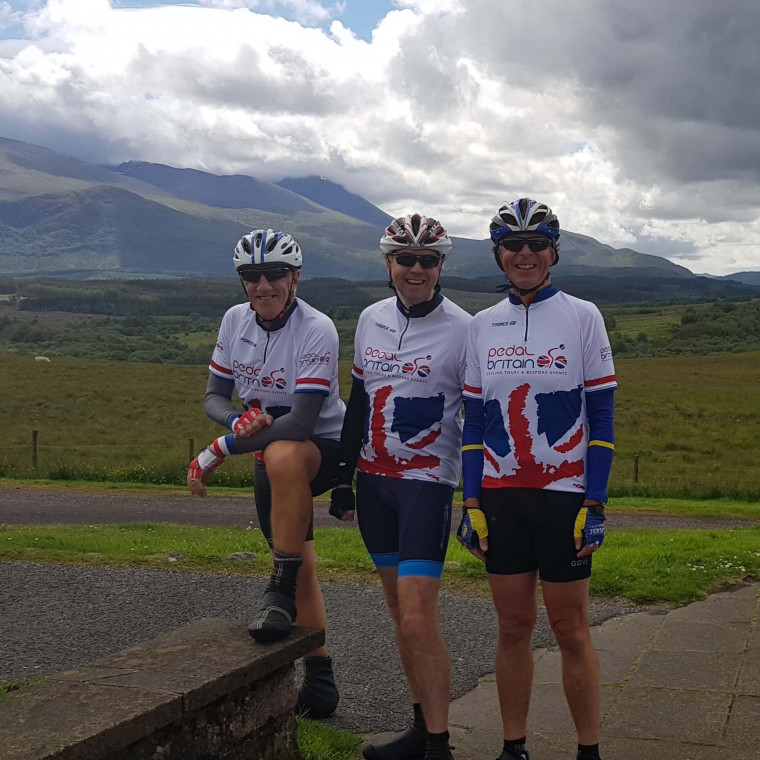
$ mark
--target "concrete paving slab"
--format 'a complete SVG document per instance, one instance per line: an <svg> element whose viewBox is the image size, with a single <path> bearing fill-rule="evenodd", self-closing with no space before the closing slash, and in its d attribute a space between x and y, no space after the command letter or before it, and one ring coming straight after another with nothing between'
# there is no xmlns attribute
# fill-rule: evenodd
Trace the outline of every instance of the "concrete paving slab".
<svg viewBox="0 0 760 760"><path fill-rule="evenodd" d="M498 700L497 687L495 680L489 680L481 679L477 687L459 699L451 703L449 717L449 725L464 727L470 729L488 729L501 726L501 717Z"/></svg>
<svg viewBox="0 0 760 760"><path fill-rule="evenodd" d="M605 760L716 760L716 748L712 745L702 745L690 743L677 743L659 740L629 739L605 739L602 748L602 753ZM739 760L737 756L731 754L731 760ZM741 760L750 760L749 756Z"/></svg>
<svg viewBox="0 0 760 760"><path fill-rule="evenodd" d="M760 696L760 650L748 650L745 654L741 670L736 688L737 694L756 696Z"/></svg>
<svg viewBox="0 0 760 760"><path fill-rule="evenodd" d="M760 697L737 696L734 700L730 713L724 741L725 746L755 750L756 757L760 757Z"/></svg>
<svg viewBox="0 0 760 760"><path fill-rule="evenodd" d="M631 677L630 684L637 686L658 686L669 688L725 692L733 691L742 663L742 654L733 652L679 652L654 650L644 653L636 671Z"/></svg>
<svg viewBox="0 0 760 760"><path fill-rule="evenodd" d="M674 742L688 742L718 745L721 741L723 729L726 724L732 699L730 695L712 692L687 691L670 689L636 687L628 685L602 723L601 737L608 738L656 739Z"/></svg>
<svg viewBox="0 0 760 760"><path fill-rule="evenodd" d="M743 653L747 645L748 635L747 625L705 623L688 620L671 620L669 614L662 626L657 633L650 649L675 652L690 651L717 652L730 652Z"/></svg>
<svg viewBox="0 0 760 760"><path fill-rule="evenodd" d="M697 621L703 623L712 623L719 625L738 623L747 625L752 620L756 605L756 599L748 594L744 596L724 596L716 599L711 597L706 601L672 610L667 617L671 624L677 621Z"/></svg>

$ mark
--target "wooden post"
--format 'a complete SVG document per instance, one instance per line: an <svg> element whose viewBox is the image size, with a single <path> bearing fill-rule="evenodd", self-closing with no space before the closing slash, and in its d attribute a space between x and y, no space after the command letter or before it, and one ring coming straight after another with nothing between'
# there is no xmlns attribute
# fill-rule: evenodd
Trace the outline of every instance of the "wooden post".
<svg viewBox="0 0 760 760"><path fill-rule="evenodd" d="M34 470L38 469L38 438L39 430L32 430L32 466Z"/></svg>
<svg viewBox="0 0 760 760"><path fill-rule="evenodd" d="M634 466L633 477L634 483L639 483L639 456L637 453L634 457Z"/></svg>
<svg viewBox="0 0 760 760"><path fill-rule="evenodd" d="M189 441L189 456L188 461L192 461L194 457L194 445L195 441L194 438L190 438Z"/></svg>

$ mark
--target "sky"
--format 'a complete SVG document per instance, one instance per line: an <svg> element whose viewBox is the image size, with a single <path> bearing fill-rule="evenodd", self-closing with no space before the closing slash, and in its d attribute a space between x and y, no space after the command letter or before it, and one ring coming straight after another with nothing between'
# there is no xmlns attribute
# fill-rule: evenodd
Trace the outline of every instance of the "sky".
<svg viewBox="0 0 760 760"><path fill-rule="evenodd" d="M31 142L96 164L143 160L223 174L247 174L269 181L321 174L394 215L418 212L439 218L453 235L486 238L490 219L503 202L527 196L550 204L567 230L591 236L610 245L663 256L698 273L724 274L760 268L760 8L758 0L649 0L614 4L605 0L326 0L200 0L182 3L133 0L0 0L0 136Z"/></svg>

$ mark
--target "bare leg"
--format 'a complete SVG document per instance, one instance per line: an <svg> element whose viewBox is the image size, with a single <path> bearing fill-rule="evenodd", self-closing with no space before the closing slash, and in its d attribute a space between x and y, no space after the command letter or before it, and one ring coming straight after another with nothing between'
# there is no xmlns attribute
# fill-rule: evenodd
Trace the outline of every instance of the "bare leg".
<svg viewBox="0 0 760 760"><path fill-rule="evenodd" d="M313 541L305 541L303 552L303 561L299 571L296 592L297 621L299 625L316 628L326 629L326 608L316 573L316 559ZM329 653L326 644L311 652L309 656L324 656Z"/></svg>
<svg viewBox="0 0 760 760"><path fill-rule="evenodd" d="M533 657L531 639L537 613L536 600L536 572L515 575L488 575L498 619L498 640L496 658L496 679L505 740L515 740L526 736L528 715L533 674Z"/></svg>
<svg viewBox="0 0 760 760"><path fill-rule="evenodd" d="M598 743L601 693L600 676L598 658L592 644L588 616L589 579L562 583L542 582L544 600L551 625L559 644L562 660L562 671L564 692L576 727L579 744L590 745Z"/></svg>
<svg viewBox="0 0 760 760"><path fill-rule="evenodd" d="M404 647L412 662L412 670L419 701L422 706L428 731L432 733L442 733L448 729L448 714L451 685L450 660L439 629L437 606L440 582L437 578L409 576L397 579L401 625L399 636L404 642Z"/></svg>

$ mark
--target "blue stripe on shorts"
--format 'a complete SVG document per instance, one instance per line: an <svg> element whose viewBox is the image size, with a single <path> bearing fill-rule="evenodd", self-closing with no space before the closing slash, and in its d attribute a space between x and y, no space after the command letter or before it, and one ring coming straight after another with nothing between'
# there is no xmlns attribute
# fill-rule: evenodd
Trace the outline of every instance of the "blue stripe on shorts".
<svg viewBox="0 0 760 760"><path fill-rule="evenodd" d="M440 579L442 575L443 565L442 563L429 560L409 560L399 563L398 570L398 577L419 576L435 578Z"/></svg>
<svg viewBox="0 0 760 760"><path fill-rule="evenodd" d="M376 567L396 567L399 563L399 552L391 552L389 553L371 553L371 557Z"/></svg>

